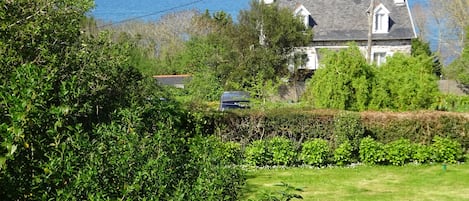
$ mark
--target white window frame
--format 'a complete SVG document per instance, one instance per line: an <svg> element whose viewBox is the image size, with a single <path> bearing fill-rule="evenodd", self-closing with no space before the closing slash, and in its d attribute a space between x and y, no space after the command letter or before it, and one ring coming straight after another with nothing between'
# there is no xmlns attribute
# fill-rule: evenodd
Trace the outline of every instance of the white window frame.
<svg viewBox="0 0 469 201"><path fill-rule="evenodd" d="M304 24L306 27L311 26L309 23L309 19L311 15L311 13L302 5L300 5L295 9L294 14L296 16L301 16L303 19Z"/></svg>
<svg viewBox="0 0 469 201"><path fill-rule="evenodd" d="M374 51L372 55L372 61L378 66L379 66L385 63L386 62L386 58L388 55L389 54L385 51Z"/></svg>
<svg viewBox="0 0 469 201"><path fill-rule="evenodd" d="M373 33L388 33L389 31L389 14L390 14L389 10L386 9L383 4L381 4L374 9L373 24Z"/></svg>

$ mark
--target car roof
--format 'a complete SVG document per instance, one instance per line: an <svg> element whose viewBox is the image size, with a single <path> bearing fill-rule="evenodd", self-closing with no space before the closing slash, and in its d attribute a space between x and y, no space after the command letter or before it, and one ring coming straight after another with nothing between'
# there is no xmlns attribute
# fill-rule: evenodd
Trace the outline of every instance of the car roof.
<svg viewBox="0 0 469 201"><path fill-rule="evenodd" d="M245 101L249 99L249 93L248 93L244 91L224 91L221 97L221 101Z"/></svg>

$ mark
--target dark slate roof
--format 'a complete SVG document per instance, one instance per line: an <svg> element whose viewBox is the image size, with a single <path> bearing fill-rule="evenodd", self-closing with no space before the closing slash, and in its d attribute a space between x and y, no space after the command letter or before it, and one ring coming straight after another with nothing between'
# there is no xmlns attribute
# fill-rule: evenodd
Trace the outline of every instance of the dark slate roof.
<svg viewBox="0 0 469 201"><path fill-rule="evenodd" d="M316 26L313 27L314 36L313 41L328 41L361 40L367 40L368 32L368 18L367 11L370 4L370 0L277 0L280 6L288 7L294 10L301 4L310 12ZM415 34L409 11L407 6L395 6L394 0L374 0L377 7L381 2L390 12L390 31L386 34L373 34L373 40L409 39L414 38Z"/></svg>
<svg viewBox="0 0 469 201"><path fill-rule="evenodd" d="M152 77L155 79L156 79L159 84L164 85L170 85L178 87L179 86L184 86L184 85L191 77L191 75L156 75Z"/></svg>

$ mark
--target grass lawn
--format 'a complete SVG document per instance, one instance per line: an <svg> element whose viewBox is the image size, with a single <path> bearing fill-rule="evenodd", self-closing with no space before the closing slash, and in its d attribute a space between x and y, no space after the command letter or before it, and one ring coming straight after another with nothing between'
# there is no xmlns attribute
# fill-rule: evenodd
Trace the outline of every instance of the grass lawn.
<svg viewBox="0 0 469 201"><path fill-rule="evenodd" d="M407 165L402 167L388 166L361 166L350 168L325 168L321 169L305 168L269 169L258 169L249 171L244 200L256 200L260 194L267 192L277 192L286 189L276 185L283 182L295 187L302 188L303 192L294 192L303 196L303 200L335 200L339 201L346 200L395 201L436 200L440 201L447 200L469 200L469 163L459 165L448 165L445 172L442 165Z"/></svg>

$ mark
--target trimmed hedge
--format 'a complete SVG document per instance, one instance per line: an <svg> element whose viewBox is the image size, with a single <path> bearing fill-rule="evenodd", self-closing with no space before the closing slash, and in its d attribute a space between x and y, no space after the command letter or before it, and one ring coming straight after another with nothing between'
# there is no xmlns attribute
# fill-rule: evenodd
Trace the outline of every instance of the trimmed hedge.
<svg viewBox="0 0 469 201"><path fill-rule="evenodd" d="M283 136L299 144L311 139L320 138L331 142L334 149L347 139L351 143L355 156L361 138L369 136L384 144L401 139L407 139L411 142L427 145L432 143L434 136L446 137L454 139L462 145L464 151L469 150L469 114L465 113L437 112L379 112L346 112L334 110L304 110L290 108L264 111L248 110L209 114L205 119L207 126L214 126L208 129L226 141L235 141L245 145L255 140L271 138L277 136Z"/></svg>
<svg viewBox="0 0 469 201"><path fill-rule="evenodd" d="M288 166L297 165L306 165L320 167L333 164L341 166L356 162L356 158L352 153L353 148L349 141L346 141L336 148L335 150L331 149L330 142L323 139L313 139L306 141L301 145L301 149L296 149L293 143L289 140L279 137L265 140L257 140L248 145L244 152L245 160L245 164L253 166L261 166L284 165ZM370 165L393 165L398 166L410 163L429 163L433 162L442 163L454 163L465 160L463 155L462 148L458 142L449 138L444 138L437 136L433 139L433 143L429 145L425 145L416 143L412 143L407 139L400 139L386 144L379 142L369 136L362 139L359 146L359 162ZM298 156L298 163L293 163L295 156Z"/></svg>

